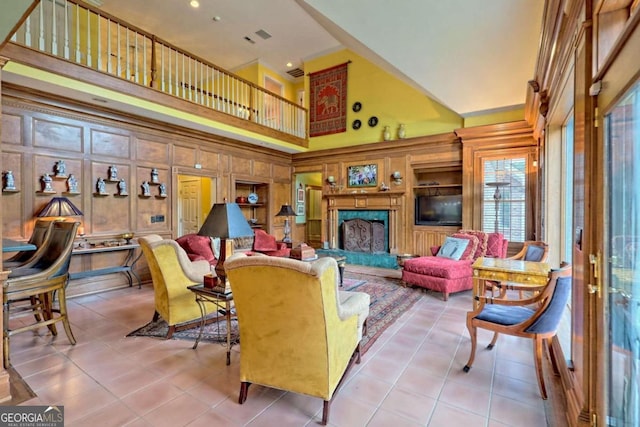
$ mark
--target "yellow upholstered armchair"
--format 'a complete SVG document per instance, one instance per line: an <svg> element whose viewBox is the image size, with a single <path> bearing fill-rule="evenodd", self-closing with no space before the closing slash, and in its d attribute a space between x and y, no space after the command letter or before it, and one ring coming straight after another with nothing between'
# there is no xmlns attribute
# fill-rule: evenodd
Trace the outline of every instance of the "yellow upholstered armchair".
<svg viewBox="0 0 640 427"><path fill-rule="evenodd" d="M150 271L154 288L155 304L154 322L160 316L168 323L169 329L166 338L170 339L175 331L193 326L193 321L201 321L201 313L199 305L195 302L195 295L186 287L203 282L204 275L211 272L210 265L206 260L190 261L185 251L175 240L165 239L158 235L149 235L138 239ZM208 302L205 309L207 314L218 310L216 305Z"/></svg>
<svg viewBox="0 0 640 427"><path fill-rule="evenodd" d="M331 258L324 258L311 262L299 261L295 259L238 253L226 260L225 269L232 289L239 327L241 347L240 356L240 376L241 384L239 400L241 404L246 400L249 386L253 383L265 386L322 398L324 402L322 423L327 424L330 401L353 362L360 363L360 342L369 312L370 297L367 293L340 291L337 262Z"/></svg>

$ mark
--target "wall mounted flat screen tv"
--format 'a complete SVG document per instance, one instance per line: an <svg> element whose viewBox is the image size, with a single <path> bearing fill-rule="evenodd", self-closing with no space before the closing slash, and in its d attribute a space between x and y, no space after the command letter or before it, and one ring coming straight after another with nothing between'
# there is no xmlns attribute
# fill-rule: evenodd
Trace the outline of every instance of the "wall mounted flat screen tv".
<svg viewBox="0 0 640 427"><path fill-rule="evenodd" d="M462 195L439 195L437 196L417 196L415 200L415 225L443 225L462 226Z"/></svg>

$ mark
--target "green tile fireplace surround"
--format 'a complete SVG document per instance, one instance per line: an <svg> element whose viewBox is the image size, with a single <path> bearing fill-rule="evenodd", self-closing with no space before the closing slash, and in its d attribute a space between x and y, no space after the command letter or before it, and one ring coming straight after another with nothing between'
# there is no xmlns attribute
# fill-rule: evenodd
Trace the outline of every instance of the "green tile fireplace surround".
<svg viewBox="0 0 640 427"><path fill-rule="evenodd" d="M353 210L341 209L338 213L338 241L342 243L342 223L347 220L360 219L384 224L385 234L384 251L372 252L362 252L348 251L341 249L321 249L317 250L318 254L340 255L346 257L346 263L351 264L368 266L381 268L398 269L396 256L389 253L389 242L388 238L389 220L389 210Z"/></svg>

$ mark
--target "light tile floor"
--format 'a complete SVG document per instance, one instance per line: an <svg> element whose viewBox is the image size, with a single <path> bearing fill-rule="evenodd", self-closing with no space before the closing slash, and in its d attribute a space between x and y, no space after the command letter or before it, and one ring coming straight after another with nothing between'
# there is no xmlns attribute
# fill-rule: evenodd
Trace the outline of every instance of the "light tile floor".
<svg viewBox="0 0 640 427"><path fill-rule="evenodd" d="M318 425L322 415L322 400L253 385L245 404L238 405L239 346L233 348L231 366L225 366L226 350L219 344L202 343L193 351L191 342L140 337L126 338L126 334L148 322L153 315L153 293L151 286L129 288L71 299L68 303L72 327L78 343L71 347L61 326L57 338L53 339L41 328L39 336L27 331L11 338L11 357L13 365L38 396L22 404L64 405L66 426L169 426L295 426ZM469 356L470 344L464 318L471 304L470 292L453 294L445 304L439 293L427 293L380 337L351 372L331 405L329 424L333 426L371 426L496 427L501 426L538 427L547 425L543 403L539 395L532 361L531 344L528 340L502 336L492 351L484 349L492 334L479 330L479 347L474 365L469 374L461 371Z"/></svg>

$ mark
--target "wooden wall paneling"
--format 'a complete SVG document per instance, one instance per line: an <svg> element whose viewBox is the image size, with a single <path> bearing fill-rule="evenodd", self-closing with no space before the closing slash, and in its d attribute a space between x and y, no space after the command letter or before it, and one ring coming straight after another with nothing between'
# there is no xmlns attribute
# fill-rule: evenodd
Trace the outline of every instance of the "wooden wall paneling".
<svg viewBox="0 0 640 427"><path fill-rule="evenodd" d="M388 167L386 176L384 178L384 182L391 187L392 191L403 191L407 188L406 185L408 172L407 171L408 160L407 156L388 157ZM400 172L402 179L401 183L396 182L391 175L396 171Z"/></svg>
<svg viewBox="0 0 640 427"><path fill-rule="evenodd" d="M193 167L197 163L198 151L196 147L187 146L183 146L175 144L174 143L173 147L173 155L172 157L174 166L188 166Z"/></svg>
<svg viewBox="0 0 640 427"><path fill-rule="evenodd" d="M1 136L2 140L2 144L23 145L23 116L6 113L2 113L2 131Z"/></svg>
<svg viewBox="0 0 640 427"><path fill-rule="evenodd" d="M258 160L253 160L253 174L255 177L270 178L272 177L271 169L271 163L266 161Z"/></svg>
<svg viewBox="0 0 640 427"><path fill-rule="evenodd" d="M22 171L23 157L20 153L10 152L2 152L2 173L6 172L7 170L11 170L14 176L16 188L21 192L13 193L2 193L2 222L4 231L3 236L21 239L27 239L32 228L22 224L26 209L23 192L25 191L24 177Z"/></svg>
<svg viewBox="0 0 640 427"><path fill-rule="evenodd" d="M446 237L457 231L458 227L432 227L416 226L413 230L413 248L411 252L413 254L424 256L431 256L431 246L440 246L444 241Z"/></svg>
<svg viewBox="0 0 640 427"><path fill-rule="evenodd" d="M231 172L234 174L239 174L244 175L253 176L253 161L247 158L236 156L231 157Z"/></svg>
<svg viewBox="0 0 640 427"><path fill-rule="evenodd" d="M33 117L33 146L35 147L52 149L57 151L82 152L83 146L83 127L79 124L72 124L68 122L64 123L64 118L60 117L58 121L44 119Z"/></svg>
<svg viewBox="0 0 640 427"><path fill-rule="evenodd" d="M136 191L135 187L132 187L132 171L129 164L121 163L113 163L91 162L91 180L93 187L90 196L91 204L92 208L89 214L85 211L85 223L90 224L91 235L96 236L110 236L131 230L131 225L130 198L135 197ZM118 182L113 182L109 181L109 168L114 165L117 169L117 177L126 181L129 194L127 197L114 197L118 192ZM108 196L98 196L94 195L97 189L96 185L98 178L103 178ZM85 233L88 229L85 225Z"/></svg>
<svg viewBox="0 0 640 427"><path fill-rule="evenodd" d="M343 172L342 164L334 161L324 164L324 168L323 179L322 177L324 192L325 194L330 193L333 191L337 191L339 186L343 186L343 188L346 188L346 184L345 179L346 171ZM333 176L335 180L336 188L335 190L328 184L327 180L329 176Z"/></svg>
<svg viewBox="0 0 640 427"><path fill-rule="evenodd" d="M279 211L282 205L289 204L296 210L292 193L291 185L280 182L273 182L269 187L271 195L271 202L269 206L269 212L267 220L267 223L272 225L266 230L275 235L278 240L281 240L284 236L283 227L284 229L284 218L275 216ZM298 243L304 241L304 228L301 232L296 225L294 217L289 219L292 235L292 241Z"/></svg>
<svg viewBox="0 0 640 427"><path fill-rule="evenodd" d="M273 178L274 182L286 182L290 183L291 181L292 171L290 165L286 165L274 163L272 166L273 174Z"/></svg>
<svg viewBox="0 0 640 427"><path fill-rule="evenodd" d="M166 166L170 165L171 144L163 141L153 140L142 138L137 138L135 150L136 154L136 160L140 163L148 164L153 167ZM147 179L150 179L150 175L147 175Z"/></svg>
<svg viewBox="0 0 640 427"><path fill-rule="evenodd" d="M132 147L131 136L127 134L118 134L114 128L109 131L92 128L90 129L91 147L91 154L95 156L103 156L121 159L130 159L133 152Z"/></svg>
<svg viewBox="0 0 640 427"><path fill-rule="evenodd" d="M138 182L137 193L135 193L137 207L135 220L138 227L147 231L154 233L166 232L170 229L171 221L168 210L169 197L163 199L155 197L158 195L158 186L150 186L150 196L146 197L142 195L142 190L141 186L144 181L150 181L152 167L139 166L136 170L136 181ZM163 222L156 221L158 215L164 215L165 218Z"/></svg>
<svg viewBox="0 0 640 427"><path fill-rule="evenodd" d="M200 147L197 153L196 163L199 163L203 169L208 170L214 172L220 170L221 158L222 157L220 153L211 150L207 148ZM194 166L193 164L189 166Z"/></svg>

